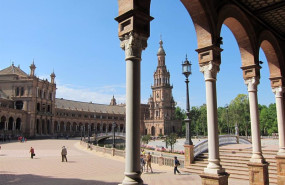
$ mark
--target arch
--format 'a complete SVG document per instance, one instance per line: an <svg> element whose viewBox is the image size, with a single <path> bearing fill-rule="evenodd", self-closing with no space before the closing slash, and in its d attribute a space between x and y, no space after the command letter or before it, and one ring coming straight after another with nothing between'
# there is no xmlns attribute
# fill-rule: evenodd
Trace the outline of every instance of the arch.
<svg viewBox="0 0 285 185"><path fill-rule="evenodd" d="M10 117L8 121L8 130L13 130L13 126L14 118L12 117Z"/></svg>
<svg viewBox="0 0 285 185"><path fill-rule="evenodd" d="M112 124L108 124L108 132L112 132Z"/></svg>
<svg viewBox="0 0 285 185"><path fill-rule="evenodd" d="M66 132L70 132L71 130L71 123L69 122L67 122L66 128Z"/></svg>
<svg viewBox="0 0 285 185"><path fill-rule="evenodd" d="M41 122L42 128L41 126L42 130L41 133L46 134L47 133L46 130L47 126L46 128L46 123L44 119L42 119Z"/></svg>
<svg viewBox="0 0 285 185"><path fill-rule="evenodd" d="M153 125L151 128L151 135L154 136L155 136L156 131L155 133L155 127Z"/></svg>
<svg viewBox="0 0 285 185"><path fill-rule="evenodd" d="M99 123L97 123L97 132L101 132L101 124Z"/></svg>
<svg viewBox="0 0 285 185"><path fill-rule="evenodd" d="M0 130L4 130L5 128L6 117L4 116L2 116L1 119L0 126Z"/></svg>
<svg viewBox="0 0 285 185"><path fill-rule="evenodd" d="M65 130L65 125L63 121L60 122L60 127L59 131L62 132L66 131Z"/></svg>
<svg viewBox="0 0 285 185"><path fill-rule="evenodd" d="M36 133L39 134L40 132L40 123L38 118L36 121Z"/></svg>
<svg viewBox="0 0 285 185"><path fill-rule="evenodd" d="M239 49L241 54L242 66L248 66L256 64L258 64L257 49L255 45L252 43L255 43L256 39L256 35L251 23L248 19L246 15L237 6L233 5L226 5L222 7L221 6L218 18L218 22L217 27L219 35L220 34L223 23L225 25L230 29L234 36L238 44Z"/></svg>
<svg viewBox="0 0 285 185"><path fill-rule="evenodd" d="M202 2L198 0L181 0L182 3L188 12L194 24L195 29L197 38L197 42L198 48L202 48L213 45L213 37L215 29L213 29L214 22L212 18L214 16L207 16L209 15L205 13L210 11L213 15L214 14L211 8L208 7L208 4L201 4Z"/></svg>
<svg viewBox="0 0 285 185"><path fill-rule="evenodd" d="M50 128L51 130L50 120L48 118L47 123L47 134L51 134Z"/></svg>
<svg viewBox="0 0 285 185"><path fill-rule="evenodd" d="M72 127L72 131L74 132L78 131L78 126L76 122L73 122Z"/></svg>
<svg viewBox="0 0 285 185"><path fill-rule="evenodd" d="M54 121L54 132L58 132L58 122L56 121Z"/></svg>
<svg viewBox="0 0 285 185"><path fill-rule="evenodd" d="M261 47L264 52L265 55L268 63L270 74L270 78L283 77L281 69L282 63L281 61L284 61L284 57L282 54L281 48L276 38L270 31L266 30L265 30L260 34L259 39L259 44L258 48L260 48Z"/></svg>
<svg viewBox="0 0 285 185"><path fill-rule="evenodd" d="M103 132L106 132L107 127L105 122L103 125Z"/></svg>
<svg viewBox="0 0 285 185"><path fill-rule="evenodd" d="M37 111L40 111L40 103L37 103Z"/></svg>

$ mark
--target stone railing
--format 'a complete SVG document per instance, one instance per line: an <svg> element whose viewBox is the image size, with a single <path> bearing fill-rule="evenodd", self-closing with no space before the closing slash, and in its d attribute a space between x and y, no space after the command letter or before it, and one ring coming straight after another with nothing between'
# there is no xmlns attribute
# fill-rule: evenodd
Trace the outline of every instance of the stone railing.
<svg viewBox="0 0 285 185"><path fill-rule="evenodd" d="M116 156L125 157L125 151L123 150L118 150L118 149L102 147L90 144L83 141L80 141L80 145L86 148L96 152L100 152L104 154L108 154L112 156ZM174 165L174 154L173 157L167 156L163 156L163 155L160 151L160 155L154 155L154 153L152 153L152 163L157 164L160 166L164 165L165 166L169 166L173 167ZM179 154L178 159L180 163L180 167L184 167L184 156L180 155Z"/></svg>
<svg viewBox="0 0 285 185"><path fill-rule="evenodd" d="M86 148L96 152L100 152L104 154L108 154L114 156L118 156L125 157L125 152L124 150L120 150L113 148L107 148L104 146L105 147L101 147L97 145L90 144L84 141L80 141L80 145Z"/></svg>
<svg viewBox="0 0 285 185"><path fill-rule="evenodd" d="M250 144L252 143L248 140L244 138L242 138L238 136L221 135L223 136L219 136L219 146L230 144ZM202 141L196 144L194 148L194 157L196 157L200 154L208 151L208 139L203 141Z"/></svg>

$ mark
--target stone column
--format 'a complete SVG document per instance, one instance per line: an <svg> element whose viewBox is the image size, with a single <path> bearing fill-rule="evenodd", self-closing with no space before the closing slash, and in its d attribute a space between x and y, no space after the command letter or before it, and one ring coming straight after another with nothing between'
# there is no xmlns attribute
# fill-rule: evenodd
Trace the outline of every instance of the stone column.
<svg viewBox="0 0 285 185"><path fill-rule="evenodd" d="M245 79L245 84L247 85L248 89L249 98L250 114L251 123L252 145L252 156L249 163L248 162L249 172L249 180L251 185L268 185L269 183L268 170L268 164L265 160L262 154L261 145L260 131L259 124L258 99L257 101L257 86L259 83L259 77L257 76L253 76Z"/></svg>
<svg viewBox="0 0 285 185"><path fill-rule="evenodd" d="M277 118L278 125L279 145L279 150L276 157L277 167L277 183L278 185L285 184L285 167L284 169L285 163L285 123L284 114L283 95L284 89L280 86L278 87L273 87L272 89L275 95L276 102Z"/></svg>
<svg viewBox="0 0 285 185"><path fill-rule="evenodd" d="M247 85L248 89L249 99L250 113L251 125L252 145L253 150L252 151L252 156L250 160L250 162L253 162L260 163L264 162L264 157L263 159L261 148L261 144L259 122L258 102L257 97L257 86L259 83L259 78L257 77L252 77L250 78L245 80L245 84Z"/></svg>
<svg viewBox="0 0 285 185"><path fill-rule="evenodd" d="M204 169L204 173L201 174L202 182L203 185L213 185L211 184L220 185L228 185L228 180L229 174L227 174L220 164L219 151L218 123L217 110L216 82L216 76L219 71L219 67L221 59L220 54L223 50L218 46L213 45L197 49L200 68L200 70L204 75L206 87L206 93L207 115L208 139L208 151L209 155L207 168Z"/></svg>
<svg viewBox="0 0 285 185"><path fill-rule="evenodd" d="M277 154L279 156L284 156L285 158L285 125L284 110L283 99L283 95L284 89L281 87L275 87L272 89L275 95L276 104L277 118L278 126L279 144L279 150Z"/></svg>
<svg viewBox="0 0 285 185"><path fill-rule="evenodd" d="M219 64L212 61L211 61L207 63L200 64L200 70L204 75L206 86L206 93L207 115L208 137L208 150L209 156L208 160L209 162L208 166L204 170L205 173L214 174L220 174L225 172L225 171L220 164L219 151L219 139L218 132L217 111L217 107L216 86L216 76L219 70Z"/></svg>
<svg viewBox="0 0 285 185"><path fill-rule="evenodd" d="M125 35L125 37L121 38L121 48L125 50L126 70L126 149L125 172L125 177L122 184L144 184L140 176L141 175L140 166L140 67L141 55L142 51L146 46L146 39L142 37L135 33L131 32L129 35Z"/></svg>

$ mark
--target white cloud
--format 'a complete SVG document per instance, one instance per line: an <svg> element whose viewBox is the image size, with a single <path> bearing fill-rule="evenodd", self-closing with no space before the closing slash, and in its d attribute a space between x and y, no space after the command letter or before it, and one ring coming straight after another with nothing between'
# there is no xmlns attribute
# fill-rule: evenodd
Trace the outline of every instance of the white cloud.
<svg viewBox="0 0 285 185"><path fill-rule="evenodd" d="M97 88L94 91L88 88L77 87L73 87L70 85L64 84L66 85L57 85L57 92L56 96L57 98L61 98L78 101L88 102L92 101L94 103L105 104L109 104L113 95L114 95L117 101L117 103L124 103L126 98L125 99L125 94L115 94L120 90L118 89L124 87L116 85L112 86L108 86Z"/></svg>

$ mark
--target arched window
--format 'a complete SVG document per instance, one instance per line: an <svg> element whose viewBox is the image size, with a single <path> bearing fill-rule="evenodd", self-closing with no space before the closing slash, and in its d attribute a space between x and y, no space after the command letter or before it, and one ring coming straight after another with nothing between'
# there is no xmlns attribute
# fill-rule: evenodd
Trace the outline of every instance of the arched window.
<svg viewBox="0 0 285 185"><path fill-rule="evenodd" d="M16 121L16 130L20 130L21 128L21 118L17 118Z"/></svg>

